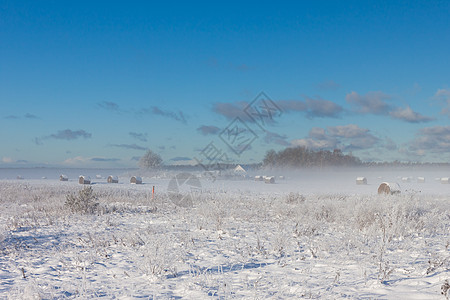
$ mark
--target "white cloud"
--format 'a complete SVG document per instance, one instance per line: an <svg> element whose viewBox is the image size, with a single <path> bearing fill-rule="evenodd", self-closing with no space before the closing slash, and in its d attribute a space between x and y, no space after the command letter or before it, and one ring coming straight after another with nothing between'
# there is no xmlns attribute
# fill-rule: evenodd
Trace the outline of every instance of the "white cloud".
<svg viewBox="0 0 450 300"><path fill-rule="evenodd" d="M355 124L348 124L350 125L340 126L330 127L328 128L328 132L333 136L339 137L350 138L362 137L368 133L370 131L367 129L361 128Z"/></svg>
<svg viewBox="0 0 450 300"><path fill-rule="evenodd" d="M77 157L69 158L63 161L63 164L69 165L73 165L82 164L87 162L90 161L90 158L88 158L80 156L75 156Z"/></svg>
<svg viewBox="0 0 450 300"><path fill-rule="evenodd" d="M346 95L346 99L347 103L352 104L357 112L365 114L386 114L390 109L390 105L385 101L391 98L390 96L384 93L379 91L369 92L364 95L361 95L354 91L350 92L352 93Z"/></svg>
<svg viewBox="0 0 450 300"><path fill-rule="evenodd" d="M362 128L354 124L349 124L349 125L329 127L326 129L318 127L315 127L311 129L307 138L294 140L290 143L294 146L302 146L314 150L332 150L337 148L345 151L349 151L365 149L369 149L375 146L379 142L379 138L372 135L368 129Z"/></svg>
<svg viewBox="0 0 450 300"><path fill-rule="evenodd" d="M413 123L428 122L434 120L434 118L425 116L413 111L408 105L407 107L403 108L398 108L394 110L389 113L392 118L403 120L407 122Z"/></svg>
<svg viewBox="0 0 450 300"><path fill-rule="evenodd" d="M417 133L416 137L410 144L409 150L413 151L417 154L423 155L427 153L450 153L450 126L435 126L433 127L429 127L423 128Z"/></svg>
<svg viewBox="0 0 450 300"><path fill-rule="evenodd" d="M15 161L10 157L2 157L2 162L5 163L12 163Z"/></svg>
<svg viewBox="0 0 450 300"><path fill-rule="evenodd" d="M425 116L417 112L413 111L409 105L404 108L398 107L391 105L385 101L391 99L391 96L384 93L380 91L370 92L366 93L365 95L361 95L356 92L352 91L351 93L346 95L346 102L354 106L354 110L359 113L364 114L387 115L395 119L411 123L415 123L428 122L434 120L434 118Z"/></svg>
<svg viewBox="0 0 450 300"><path fill-rule="evenodd" d="M330 150L334 149L337 147L337 143L336 139L329 138L319 139L309 138L305 138L307 139L300 139L294 140L290 143L294 146L298 146L307 148L313 150L321 150L319 149Z"/></svg>
<svg viewBox="0 0 450 300"><path fill-rule="evenodd" d="M441 113L446 115L450 117L450 90L446 89L438 89L434 96L434 98L442 102L443 103L443 107L441 111Z"/></svg>

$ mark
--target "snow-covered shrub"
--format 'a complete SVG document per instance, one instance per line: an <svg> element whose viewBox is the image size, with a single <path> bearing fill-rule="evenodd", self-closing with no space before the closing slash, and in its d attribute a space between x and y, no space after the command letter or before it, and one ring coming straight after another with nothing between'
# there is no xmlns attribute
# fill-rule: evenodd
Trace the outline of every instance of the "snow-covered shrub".
<svg viewBox="0 0 450 300"><path fill-rule="evenodd" d="M446 297L446 299L449 299L450 295L450 284L448 278L441 287L441 291L443 291L440 293Z"/></svg>
<svg viewBox="0 0 450 300"><path fill-rule="evenodd" d="M293 204L297 204L305 202L306 198L301 194L297 192L290 192L286 197L286 203Z"/></svg>
<svg viewBox="0 0 450 300"><path fill-rule="evenodd" d="M96 212L99 204L97 201L98 199L97 195L93 191L92 187L88 186L79 191L78 194L79 195L69 194L66 195L66 200L65 205L73 212L77 212L81 213L90 214Z"/></svg>

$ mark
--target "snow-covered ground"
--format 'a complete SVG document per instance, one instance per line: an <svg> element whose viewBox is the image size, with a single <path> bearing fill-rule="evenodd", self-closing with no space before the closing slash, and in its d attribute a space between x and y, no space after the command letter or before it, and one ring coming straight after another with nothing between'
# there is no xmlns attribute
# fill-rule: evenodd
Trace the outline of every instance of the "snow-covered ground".
<svg viewBox="0 0 450 300"><path fill-rule="evenodd" d="M437 178L450 177L450 170L426 171L372 171L361 169L344 171L306 171L282 174L251 174L256 175L276 175L276 184L248 180L213 180L201 176L192 186L189 176L180 177L175 192L173 178L177 173L144 178L144 185L133 185L128 182L133 171L112 174L113 170L75 170L67 182L58 182L59 172L46 170L46 175L32 170L23 180L12 179L14 170L0 176L0 196L0 298L15 299L103 298L128 299L279 298L348 299L446 299L446 284L450 279L450 184L442 184ZM78 173L91 176L93 190L97 198L94 214L85 214L73 210L65 204L67 195L78 197L82 187L77 180ZM377 187L382 181L399 182L402 191L401 195L377 196ZM107 175L119 175L119 184L106 184ZM356 176L366 176L368 185L356 185ZM179 207L178 193L189 200L187 205ZM425 177L425 183L417 183L417 177Z"/></svg>

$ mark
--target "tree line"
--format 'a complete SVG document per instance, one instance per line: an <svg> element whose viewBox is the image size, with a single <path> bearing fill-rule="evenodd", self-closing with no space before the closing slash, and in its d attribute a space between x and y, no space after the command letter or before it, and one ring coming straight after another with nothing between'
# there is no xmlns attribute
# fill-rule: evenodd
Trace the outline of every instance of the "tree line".
<svg viewBox="0 0 450 300"><path fill-rule="evenodd" d="M277 152L274 150L269 150L266 154L263 160L263 166L267 168L287 168L285 167L293 168L316 167L339 166L358 166L363 164L360 159L350 154L343 154L339 148L332 151L326 150L321 150L315 151L308 149L305 147L295 147L293 148L287 148Z"/></svg>

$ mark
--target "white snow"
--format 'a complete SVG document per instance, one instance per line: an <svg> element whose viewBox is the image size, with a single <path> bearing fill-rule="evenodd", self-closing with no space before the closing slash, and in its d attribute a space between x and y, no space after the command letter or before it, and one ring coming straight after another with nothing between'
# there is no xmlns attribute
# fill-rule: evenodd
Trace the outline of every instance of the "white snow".
<svg viewBox="0 0 450 300"><path fill-rule="evenodd" d="M0 180L0 298L15 299L104 298L109 299L242 298L373 299L446 299L441 293L446 280L450 280L450 185L431 180L418 184L414 180L400 183L401 195L377 196L377 188L382 181L397 181L403 177L415 175L413 171L364 171L368 185L355 185L355 179L361 170L344 172L330 171L305 171L285 174L285 180L269 184L255 180L209 180L201 177L201 187L179 189L191 197L192 207L178 207L166 191L172 176L164 179L144 176L142 185L131 185L127 173L120 175L118 184L106 184L106 178L94 179L91 186L98 197L98 213L88 215L73 212L65 206L66 195L75 194L82 189L75 176L69 176L69 182L58 181L60 170L43 181L42 174L26 174L23 180L9 179ZM445 177L445 172L420 170L420 176L427 178ZM83 174L96 174L110 171L84 170Z"/></svg>

